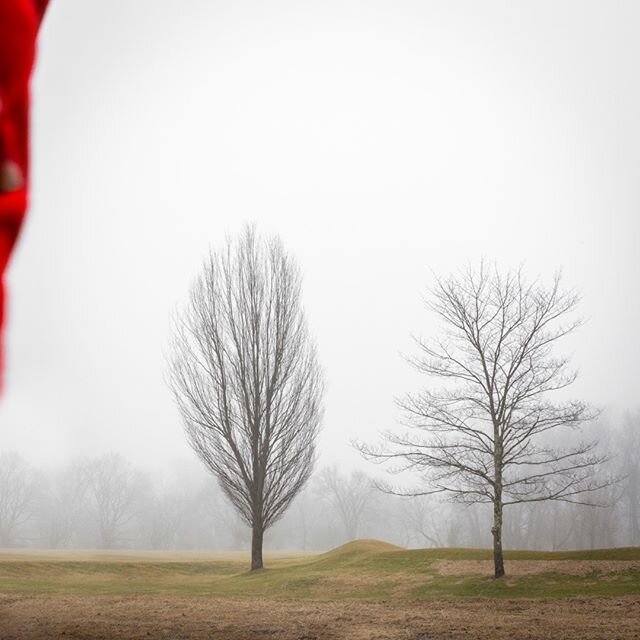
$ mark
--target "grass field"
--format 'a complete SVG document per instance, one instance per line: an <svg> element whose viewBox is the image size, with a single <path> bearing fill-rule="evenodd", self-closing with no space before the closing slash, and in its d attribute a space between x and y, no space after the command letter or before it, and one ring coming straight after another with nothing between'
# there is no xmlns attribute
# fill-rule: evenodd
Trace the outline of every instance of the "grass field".
<svg viewBox="0 0 640 640"><path fill-rule="evenodd" d="M144 631L147 618L151 627L140 637L195 638L325 638L358 637L359 628L341 629L364 615L363 637L432 639L464 637L483 637L481 619L490 631L494 620L511 611L518 614L512 628L505 622L496 625L510 633L504 637L574 637L570 635L534 635L553 622L550 615L571 625L579 637L640 638L640 548L569 552L506 552L506 579L493 581L491 552L479 549L447 549L407 550L377 541L355 541L327 553L311 555L290 554L266 555L264 571L247 572L248 554L39 552L0 552L0 618L5 638L72 637L82 638L135 637ZM313 621L321 631L297 633L294 621ZM565 617L578 615L583 606L585 622L592 616L593 626ZM116 602L121 612L107 623L106 611L112 611ZM273 628L281 617L292 625ZM487 637L502 638L495 628ZM602 635L592 633L605 623ZM545 615L542 611L552 608L556 612ZM206 618L215 614L216 624ZM521 611L528 611L525 623ZM197 626L187 630L187 622Z"/></svg>
<svg viewBox="0 0 640 640"><path fill-rule="evenodd" d="M0 553L0 593L49 593L83 595L164 595L234 597L245 596L327 599L405 599L455 597L525 598L546 597L640 595L640 548L563 552L506 551L506 580L492 580L491 551L479 549L443 549L409 550L378 541L356 541L324 554L312 555L266 555L264 571L247 572L247 554L127 553Z"/></svg>

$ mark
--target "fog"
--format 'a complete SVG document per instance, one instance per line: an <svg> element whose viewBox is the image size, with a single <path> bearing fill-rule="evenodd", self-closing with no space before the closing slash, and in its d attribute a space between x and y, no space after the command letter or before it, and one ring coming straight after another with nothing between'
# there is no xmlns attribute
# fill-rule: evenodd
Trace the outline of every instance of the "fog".
<svg viewBox="0 0 640 640"><path fill-rule="evenodd" d="M246 533L189 448L165 377L171 315L185 303L190 285L208 253L252 221L261 233L277 233L302 269L304 305L328 384L316 475L266 541L273 548L324 549L353 537L377 537L409 546L490 544L489 515L480 507L464 508L421 497L412 503L370 488L385 471L364 461L351 444L354 439L372 441L401 418L393 400L426 384L405 361L415 350L411 335L437 335L439 325L422 300L435 278L483 257L547 281L561 268L564 283L583 294L579 310L587 322L561 346L581 373L570 393L606 410L594 431L613 450L624 451L625 418L638 407L640 190L640 87L638 83L640 8L636 2L426 2L398 0L302 2L298 1L122 0L106 3L54 0L42 31L34 86L32 208L11 266L6 385L0 404L0 452L13 460L30 490L24 517L0 545L236 549L247 543ZM505 545L558 548L639 543L629 532L622 487L610 496L615 517L605 522L603 511L560 505L513 509ZM113 538L100 537L98 499L86 474L99 460L120 460L132 484L131 506ZM342 487L366 478L366 508L357 527L345 524L327 478L342 473ZM74 517L73 535L56 539L49 511L56 500ZM542 512L556 528L538 529ZM175 521L172 535L153 532ZM65 493L67 486L85 487L79 496ZM625 465L618 456L611 473Z"/></svg>
<svg viewBox="0 0 640 640"><path fill-rule="evenodd" d="M137 468L121 454L109 453L92 458L76 458L58 467L36 468L17 453L0 453L0 547L71 549L188 550L242 550L250 547L251 533L217 486L194 459L172 464L152 472ZM491 543L491 505L464 505L450 503L437 496L399 497L376 489L374 474L331 466L320 467L280 521L266 532L265 547L272 551L323 551L358 538L377 538L408 547L489 547ZM620 428L608 428L603 440L615 459L600 473L617 475L622 481L586 499L587 504L548 502L510 506L503 531L506 547L557 550L639 545L640 541L637 500L640 487L637 461L640 454L640 413L625 416ZM601 436L606 427L601 423L598 430Z"/></svg>

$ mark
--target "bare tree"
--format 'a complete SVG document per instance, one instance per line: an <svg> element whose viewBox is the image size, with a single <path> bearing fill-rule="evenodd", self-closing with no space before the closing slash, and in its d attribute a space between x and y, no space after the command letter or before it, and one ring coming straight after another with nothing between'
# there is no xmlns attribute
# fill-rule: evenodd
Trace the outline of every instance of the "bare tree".
<svg viewBox="0 0 640 640"><path fill-rule="evenodd" d="M240 239L228 241L226 248L211 254L192 288L189 304L176 323L170 368L170 380L191 447L217 479L226 495L252 531L251 570L262 568L263 533L282 515L311 474L315 455L315 441L321 417L322 379L315 348L309 336L300 300L301 280L298 268L277 239L261 241L252 227L247 227Z"/></svg>
<svg viewBox="0 0 640 640"><path fill-rule="evenodd" d="M177 547L176 541L183 532L183 524L193 507L180 492L164 492L152 495L150 504L146 505L144 512L143 528L143 537L146 543L153 549L168 549Z"/></svg>
<svg viewBox="0 0 640 640"><path fill-rule="evenodd" d="M399 505L399 520L405 531L405 541L403 546L410 546L416 537L419 544L426 544L431 547L445 547L445 537L439 528L446 524L447 519L439 505L435 505L431 496L418 495L404 497Z"/></svg>
<svg viewBox="0 0 640 640"><path fill-rule="evenodd" d="M305 486L295 498L284 516L270 532L270 541L277 544L280 549L290 550L294 548L304 550L317 547L310 547L310 542L314 540L320 529L320 522L326 522L326 518L322 511L318 509L318 498L315 484L318 478L317 473Z"/></svg>
<svg viewBox="0 0 640 640"><path fill-rule="evenodd" d="M602 482L591 478L594 467L604 460L595 453L596 442L578 442L566 447L554 447L550 437L555 430L565 427L576 428L595 414L581 401L551 402L549 395L569 387L577 375L568 369L568 359L552 355L554 344L581 324L572 317L580 298L573 292L562 292L558 274L550 288L526 281L521 270L502 273L481 263L478 269L468 268L458 277L438 279L427 303L444 324L443 338L432 341L416 340L422 355L410 361L421 372L442 382L439 388L408 395L398 403L404 411L409 431L401 436L389 431L381 448L360 447L369 459L400 461L400 468L419 469L432 485L426 493L444 492L455 500L467 503L490 503L493 507L493 541L495 578L505 575L502 546L503 508L509 505L550 500L584 502L583 497L602 488Z"/></svg>
<svg viewBox="0 0 640 640"><path fill-rule="evenodd" d="M318 477L319 487L332 509L336 514L343 526L347 540L355 540L361 533L363 525L373 502L375 489L374 482L371 477L362 471L356 469L349 474L341 474L336 465L322 469Z"/></svg>
<svg viewBox="0 0 640 640"><path fill-rule="evenodd" d="M123 540L124 529L136 516L136 505L143 483L140 475L127 460L117 453L110 453L93 460L88 468L88 490L94 501L97 511L97 516L101 547L109 549L114 547Z"/></svg>
<svg viewBox="0 0 640 640"><path fill-rule="evenodd" d="M16 452L5 452L0 455L0 547L8 547L14 545L20 533L21 529L32 517L38 492L36 475L32 467Z"/></svg>
<svg viewBox="0 0 640 640"><path fill-rule="evenodd" d="M626 508L626 515L628 523L628 544L636 546L640 544L640 410L627 413L624 418L623 426L618 436L619 462L623 479L623 503Z"/></svg>
<svg viewBox="0 0 640 640"><path fill-rule="evenodd" d="M63 547L70 547L74 541L82 514L86 506L86 497L89 479L88 466L77 460L65 467L49 474L40 512L40 525L48 545L54 548Z"/></svg>

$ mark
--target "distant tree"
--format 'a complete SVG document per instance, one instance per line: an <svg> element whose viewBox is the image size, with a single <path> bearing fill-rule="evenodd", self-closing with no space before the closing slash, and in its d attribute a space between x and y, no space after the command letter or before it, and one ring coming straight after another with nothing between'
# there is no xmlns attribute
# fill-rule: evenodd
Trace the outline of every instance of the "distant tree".
<svg viewBox="0 0 640 640"><path fill-rule="evenodd" d="M570 516L574 524L574 530L572 540L572 547L589 549L602 548L607 548L618 546L617 538L620 533L620 520L616 518L616 504L620 501L621 488L612 482L585 500L582 504L575 505Z"/></svg>
<svg viewBox="0 0 640 640"><path fill-rule="evenodd" d="M142 485L142 477L124 457L116 453L110 453L91 461L88 470L88 491L94 502L96 509L101 548L112 548L123 542L125 528L131 523L137 514L137 505Z"/></svg>
<svg viewBox="0 0 640 640"><path fill-rule="evenodd" d="M289 513L290 521L284 521L281 525L289 534L289 538L294 540L293 545L303 550L308 550L309 540L319 515L309 485L306 485L293 502Z"/></svg>
<svg viewBox="0 0 640 640"><path fill-rule="evenodd" d="M422 546L426 545L430 547L445 547L445 538L440 528L446 525L447 519L440 505L435 505L430 496L417 495L417 496L405 496L399 504L399 521L405 532L404 547L416 542Z"/></svg>
<svg viewBox="0 0 640 640"><path fill-rule="evenodd" d="M224 499L218 499L219 490L211 485L210 477L198 466L193 466L193 459L178 460L163 470L161 477L152 478L149 489L141 505L140 514L136 521L140 528L140 537L147 548L160 549L191 549L222 548L225 531L216 526L220 519L219 505Z"/></svg>
<svg viewBox="0 0 640 640"><path fill-rule="evenodd" d="M251 570L262 568L263 534L284 512L310 476L314 462L315 442L321 416L322 378L314 346L309 336L301 303L301 281L298 268L277 239L262 241L249 226L238 240L228 242L226 248L211 254L192 289L189 305L176 322L170 367L170 381L191 447L217 479L226 495L252 531Z"/></svg>
<svg viewBox="0 0 640 640"><path fill-rule="evenodd" d="M181 493L163 491L152 495L149 502L145 505L143 516L143 532L142 536L146 544L152 549L170 549L180 547L179 540L183 530L182 524L188 514L188 510L192 505L188 504Z"/></svg>
<svg viewBox="0 0 640 640"><path fill-rule="evenodd" d="M583 401L552 402L548 396L569 386L577 375L568 369L568 359L552 355L555 343L581 325L572 317L580 298L573 292L562 292L558 275L550 288L526 281L520 269L503 274L481 262L478 269L469 268L460 275L437 280L427 305L444 322L443 338L431 341L416 340L421 354L410 362L421 372L441 382L440 387L408 395L398 403L404 411L409 429L406 434L387 433L383 447L360 446L368 459L398 461L401 469L418 469L431 484L424 493L443 492L459 502L492 504L493 512L494 577L504 576L502 540L504 506L550 500L589 502L584 496L597 491L606 483L592 477L594 469L604 459L595 453L596 442L578 442L571 446L557 449L550 440L553 431L565 427L576 428L595 415Z"/></svg>
<svg viewBox="0 0 640 640"><path fill-rule="evenodd" d="M618 437L618 444L620 471L622 478L622 500L626 511L628 544L635 546L640 545L640 410L627 413L624 419L623 425Z"/></svg>
<svg viewBox="0 0 640 640"><path fill-rule="evenodd" d="M5 452L0 455L0 547L10 547L16 543L22 527L32 518L38 495L38 485L35 471L18 452Z"/></svg>
<svg viewBox="0 0 640 640"><path fill-rule="evenodd" d="M347 540L354 540L360 535L366 517L372 506L375 489L374 482L370 476L361 470L354 470L349 473L341 473L336 466L324 468L319 474L317 487L328 502L332 510L342 524Z"/></svg>
<svg viewBox="0 0 640 640"><path fill-rule="evenodd" d="M47 482L39 511L40 525L48 545L53 548L69 548L73 543L81 517L86 507L86 500L89 478L88 468L86 464L77 460L67 466L48 475Z"/></svg>

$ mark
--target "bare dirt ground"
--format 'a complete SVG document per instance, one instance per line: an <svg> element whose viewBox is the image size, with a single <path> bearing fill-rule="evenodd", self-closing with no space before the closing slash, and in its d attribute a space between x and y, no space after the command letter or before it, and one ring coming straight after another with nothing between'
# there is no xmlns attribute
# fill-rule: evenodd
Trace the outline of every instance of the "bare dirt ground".
<svg viewBox="0 0 640 640"><path fill-rule="evenodd" d="M0 595L0 636L1 640L36 639L96 639L229 640L453 640L457 639L492 640L520 639L587 640L640 639L640 599L634 597L614 598L577 598L562 600L503 600L369 601L310 601L266 599L146 596L122 597Z"/></svg>

